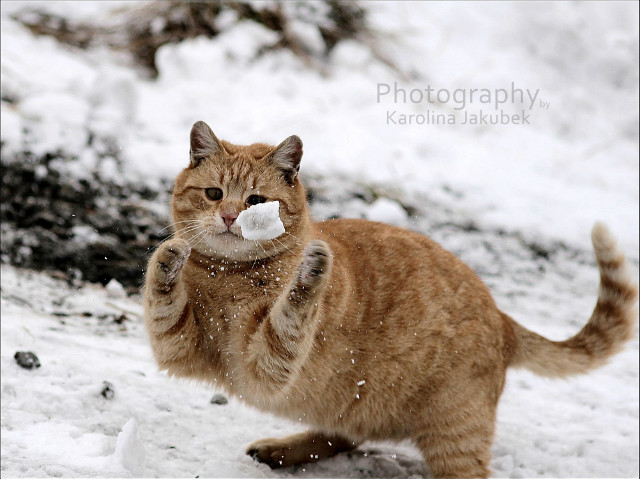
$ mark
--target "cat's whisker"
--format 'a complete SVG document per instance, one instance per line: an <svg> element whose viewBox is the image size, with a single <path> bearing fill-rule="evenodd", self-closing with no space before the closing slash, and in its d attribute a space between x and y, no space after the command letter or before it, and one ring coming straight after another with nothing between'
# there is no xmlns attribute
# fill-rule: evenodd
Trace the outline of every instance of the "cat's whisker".
<svg viewBox="0 0 640 479"><path fill-rule="evenodd" d="M178 234L183 235L181 236L188 235L194 232L198 232L201 228L201 226L196 226L198 227L193 227L189 229L181 230L177 232L174 233L174 236L178 236Z"/></svg>
<svg viewBox="0 0 640 479"><path fill-rule="evenodd" d="M189 220L185 220L174 222L171 224L174 226L180 224L185 224L183 223L192 224L198 224L202 222L202 220L198 219L191 219Z"/></svg>
<svg viewBox="0 0 640 479"><path fill-rule="evenodd" d="M210 226L206 226L205 231L206 234L204 235L202 239L206 239L207 236L211 236L214 232L213 231L213 225L208 225Z"/></svg>
<svg viewBox="0 0 640 479"><path fill-rule="evenodd" d="M178 224L189 223L196 223L202 221L198 219L190 219L188 220L175 221L169 226L173 226Z"/></svg>
<svg viewBox="0 0 640 479"><path fill-rule="evenodd" d="M159 234L170 228L174 227L179 224L186 223L190 225L197 224L201 221L199 220L183 220L185 221L180 221L172 223L157 231L156 230L156 234ZM175 234L175 230L172 234L172 235Z"/></svg>
<svg viewBox="0 0 640 479"><path fill-rule="evenodd" d="M205 237L209 230L205 227L203 227L204 229L200 231L193 236L191 238L190 242L192 247L194 247L198 246Z"/></svg>
<svg viewBox="0 0 640 479"><path fill-rule="evenodd" d="M184 224L182 223L193 224L202 224L202 219L191 219L189 220L185 220L174 222L173 225Z"/></svg>
<svg viewBox="0 0 640 479"><path fill-rule="evenodd" d="M160 245L173 236L173 234L172 234L163 239L162 239L153 246L147 249L147 253L151 252L155 252L155 251Z"/></svg>
<svg viewBox="0 0 640 479"><path fill-rule="evenodd" d="M254 243L261 248L265 255L265 257L268 257L269 255L267 251L266 251L264 247L259 241L255 240Z"/></svg>
<svg viewBox="0 0 640 479"><path fill-rule="evenodd" d="M257 252L256 252L254 260L253 260L251 269L254 269L258 260L258 256Z"/></svg>
<svg viewBox="0 0 640 479"><path fill-rule="evenodd" d="M274 238L270 240L273 244L273 241L275 241L285 248L287 251L293 254L293 252L287 245L283 243L279 240L276 238Z"/></svg>
<svg viewBox="0 0 640 479"><path fill-rule="evenodd" d="M174 226L171 224L157 231L156 230L156 235L157 234L161 233L170 228Z"/></svg>
<svg viewBox="0 0 640 479"><path fill-rule="evenodd" d="M212 229L212 225L207 225L209 226L202 225L203 229L203 231L197 234L196 237L199 240L192 246L197 246L205 240L207 236L211 234L213 232Z"/></svg>
<svg viewBox="0 0 640 479"><path fill-rule="evenodd" d="M187 225L180 228L176 230L182 232L187 231L191 231L198 228L205 226L203 220L191 220Z"/></svg>
<svg viewBox="0 0 640 479"><path fill-rule="evenodd" d="M173 232L166 237L162 239L154 245L146 250L148 251L146 252L151 252L156 250L161 244L168 240L173 238L175 236L175 232Z"/></svg>
<svg viewBox="0 0 640 479"><path fill-rule="evenodd" d="M166 241L168 239L172 239L178 236L176 235L179 233L186 235L194 231L196 231L201 227L199 226L196 227L194 227L187 230L182 230L174 232L174 233L164 240L162 240L162 242Z"/></svg>
<svg viewBox="0 0 640 479"><path fill-rule="evenodd" d="M179 234L184 235L188 234L194 231L196 231L203 227L202 222L199 220L193 220L193 223L191 223L183 227L177 229L173 232L172 236L175 236Z"/></svg>
<svg viewBox="0 0 640 479"><path fill-rule="evenodd" d="M292 237L296 240L296 244L299 245L301 244L301 240L298 237L287 231L286 231L282 234L284 234L288 235Z"/></svg>
<svg viewBox="0 0 640 479"><path fill-rule="evenodd" d="M177 231L174 234L180 233L185 234L195 231L203 227L203 225L199 224L197 225L196 225L184 228Z"/></svg>

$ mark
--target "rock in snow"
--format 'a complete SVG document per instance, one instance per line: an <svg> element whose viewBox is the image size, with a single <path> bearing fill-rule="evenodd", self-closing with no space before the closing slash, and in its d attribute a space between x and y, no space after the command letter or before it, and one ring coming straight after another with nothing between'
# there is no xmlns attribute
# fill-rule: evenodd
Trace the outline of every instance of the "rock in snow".
<svg viewBox="0 0 640 479"><path fill-rule="evenodd" d="M228 400L227 399L224 395L220 394L216 394L211 398L210 403L213 404L220 405L224 405L228 404Z"/></svg>
<svg viewBox="0 0 640 479"><path fill-rule="evenodd" d="M286 231L279 215L279 201L273 201L254 205L240 213L236 221L241 228L243 237L249 240L268 240L276 238Z"/></svg>
<svg viewBox="0 0 640 479"><path fill-rule="evenodd" d="M100 394L106 399L112 399L115 395L115 391L114 387L112 383L108 381L103 381L102 386L101 392Z"/></svg>
<svg viewBox="0 0 640 479"><path fill-rule="evenodd" d="M143 446L139 438L137 430L137 422L132 417L123 427L117 438L114 454L112 456L114 464L127 470L135 477L141 477L145 470L145 458L146 454Z"/></svg>
<svg viewBox="0 0 640 479"><path fill-rule="evenodd" d="M41 365L38 358L34 353L30 352L23 352L19 351L15 353L14 358L16 361L22 368L29 369L39 368Z"/></svg>

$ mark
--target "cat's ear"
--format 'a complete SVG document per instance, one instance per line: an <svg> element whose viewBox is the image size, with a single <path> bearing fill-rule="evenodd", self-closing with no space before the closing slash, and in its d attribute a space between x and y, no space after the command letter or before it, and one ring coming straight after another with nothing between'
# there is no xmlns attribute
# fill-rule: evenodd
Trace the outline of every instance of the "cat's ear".
<svg viewBox="0 0 640 479"><path fill-rule="evenodd" d="M201 161L209 158L213 155L223 151L225 151L215 135L208 125L202 121L198 121L192 127L190 135L190 165L192 168L197 166Z"/></svg>
<svg viewBox="0 0 640 479"><path fill-rule="evenodd" d="M303 152L303 147L302 142L298 136L292 135L286 139L281 143L267 156L267 160L276 168L281 171L287 181L292 184L296 177L297 177Z"/></svg>

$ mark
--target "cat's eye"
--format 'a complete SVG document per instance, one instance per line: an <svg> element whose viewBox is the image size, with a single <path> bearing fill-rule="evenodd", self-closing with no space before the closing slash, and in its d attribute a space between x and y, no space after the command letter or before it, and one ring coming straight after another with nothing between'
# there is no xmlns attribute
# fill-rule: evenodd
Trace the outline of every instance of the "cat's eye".
<svg viewBox="0 0 640 479"><path fill-rule="evenodd" d="M219 188L205 188L205 193L208 198L212 200L218 200L222 199L223 193L221 189Z"/></svg>
<svg viewBox="0 0 640 479"><path fill-rule="evenodd" d="M266 198L262 196L258 195L252 195L247 198L246 202L250 205L254 205L266 202Z"/></svg>

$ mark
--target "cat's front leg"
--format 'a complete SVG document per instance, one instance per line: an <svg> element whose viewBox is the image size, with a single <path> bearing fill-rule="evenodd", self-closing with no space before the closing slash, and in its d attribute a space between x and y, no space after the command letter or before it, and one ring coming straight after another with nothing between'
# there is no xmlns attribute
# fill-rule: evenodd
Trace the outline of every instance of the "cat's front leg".
<svg viewBox="0 0 640 479"><path fill-rule="evenodd" d="M318 305L316 301L323 292L326 281L330 273L332 262L332 254L330 248L325 242L318 240L313 240L305 248L302 261L298 268L297 274L289 288L279 299L272 310L272 319L278 322L278 326L285 329L292 328L298 332L302 331L305 320L314 312Z"/></svg>
<svg viewBox="0 0 640 479"><path fill-rule="evenodd" d="M259 386L264 391L270 393L277 390L282 391L282 387L292 380L311 348L317 318L315 316L325 290L332 263L332 255L327 243L314 239L304 250L303 259L293 280L274 304L248 348L248 357Z"/></svg>
<svg viewBox="0 0 640 479"><path fill-rule="evenodd" d="M193 311L188 301L188 296L182 276L184 266L190 254L191 248L185 240L176 238L162 243L149 262L144 289L145 321L155 358L161 369L167 369L171 374L186 376L196 373L199 361L195 356L198 345L201 341Z"/></svg>
<svg viewBox="0 0 640 479"><path fill-rule="evenodd" d="M188 258L191 250L190 246L185 240L179 238L166 241L161 244L150 260L148 265L144 292L145 306L145 315L147 319L147 326L150 333L163 334L177 323L187 301L187 296L182 279L182 269Z"/></svg>

